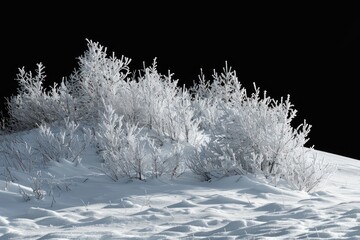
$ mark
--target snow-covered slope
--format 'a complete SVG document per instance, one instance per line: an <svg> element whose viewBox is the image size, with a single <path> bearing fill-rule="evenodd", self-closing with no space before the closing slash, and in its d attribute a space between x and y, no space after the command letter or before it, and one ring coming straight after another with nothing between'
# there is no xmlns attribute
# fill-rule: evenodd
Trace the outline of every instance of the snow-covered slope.
<svg viewBox="0 0 360 240"><path fill-rule="evenodd" d="M252 176L230 177L210 182L201 182L190 173L186 172L177 179L160 178L146 181L114 182L100 170L100 164L93 150L88 150L86 159L79 166L64 160L59 163L52 163L50 167L40 173L43 180L45 198L36 200L31 186L21 185L28 181L29 176L22 172L14 173L15 182L8 181L2 173L0 180L0 239L303 239L360 239L360 161L333 154L318 151L319 156L326 162L337 164L337 170L323 186L310 194L289 189L281 185L275 186ZM31 199L28 201L23 200L28 194Z"/></svg>

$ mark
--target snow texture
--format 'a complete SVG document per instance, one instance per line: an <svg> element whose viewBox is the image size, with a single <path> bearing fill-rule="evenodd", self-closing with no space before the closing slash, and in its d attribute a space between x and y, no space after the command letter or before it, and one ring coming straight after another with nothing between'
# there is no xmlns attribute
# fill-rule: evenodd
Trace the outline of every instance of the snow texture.
<svg viewBox="0 0 360 240"><path fill-rule="evenodd" d="M260 178L256 178L251 175L227 177L209 182L200 181L189 171L175 179L166 178L150 179L146 181L135 180L127 182L116 182L100 171L100 164L93 149L87 149L88 158L76 166L73 162L67 161L53 162L42 176L43 180L50 179L49 174L63 180L53 184L53 193L49 195L49 187L43 186L45 192L42 199L35 198L30 186L25 186L28 175L23 172L16 172L16 182L11 182L2 175L0 179L0 239L360 239L360 161L324 152L317 151L324 161L338 165L337 170L322 188L310 193L290 189L281 185L275 186ZM29 200L25 201L18 189L23 189L29 196Z"/></svg>

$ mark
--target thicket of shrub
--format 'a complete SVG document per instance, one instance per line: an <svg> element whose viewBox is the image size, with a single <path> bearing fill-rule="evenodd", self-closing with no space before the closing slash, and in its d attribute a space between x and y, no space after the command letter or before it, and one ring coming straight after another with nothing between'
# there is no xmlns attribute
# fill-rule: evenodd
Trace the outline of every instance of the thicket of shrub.
<svg viewBox="0 0 360 240"><path fill-rule="evenodd" d="M35 150L41 156L43 165L61 158L80 163L82 151L91 144L97 145L99 155L103 160L104 172L115 180L125 177L143 179L165 175L178 176L187 169L207 180L231 175L254 174L261 174L274 181L283 179L292 187L300 190L311 191L331 172L330 166L311 157L312 149L305 147L311 127L306 122L295 128L290 125L297 113L287 96L278 101L271 98L257 88L251 93L242 87L234 71L226 65L221 74L214 72L212 79L208 81L202 73L198 81L189 90L179 86L171 74L165 75L158 73L155 59L152 65L141 70L139 74L131 74L129 66L131 60L122 56L119 60L114 54L108 56L105 48L96 42L88 41L88 48L83 55L79 57L79 66L70 77L46 90L44 86L45 77L43 65L39 63L35 74L20 69L17 78L19 85L18 94L7 101L9 117L6 122L6 128L14 132L36 128L39 128L39 136ZM30 171L31 154L34 150L25 142L18 143L3 141L0 148L6 159L7 169ZM60 125L62 126L56 134L49 127Z"/></svg>

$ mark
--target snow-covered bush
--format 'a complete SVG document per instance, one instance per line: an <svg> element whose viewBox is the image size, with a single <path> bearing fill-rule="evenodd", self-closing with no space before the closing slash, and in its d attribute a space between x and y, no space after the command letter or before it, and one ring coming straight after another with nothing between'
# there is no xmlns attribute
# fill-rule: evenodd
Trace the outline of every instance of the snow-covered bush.
<svg viewBox="0 0 360 240"><path fill-rule="evenodd" d="M226 176L238 175L242 175L246 173L242 166L241 162L237 162L240 160L235 156L233 149L229 147L229 145L222 146L217 143L213 143L206 147L201 147L200 150L195 150L193 155L190 156L187 160L187 165L192 172L201 177L203 181L208 181L214 178L220 178Z"/></svg>
<svg viewBox="0 0 360 240"><path fill-rule="evenodd" d="M109 104L115 106L119 99L118 98L119 93L122 88L126 88L126 78L129 73L129 69L128 65L131 60L123 56L119 60L114 53L109 58L106 53L107 49L96 42L87 39L88 48L83 55L78 58L79 66L69 78L67 82L67 85L73 97L77 99L77 111L79 112L83 119L97 119L104 110L105 106ZM106 101L99 101L102 99ZM126 100L125 104L129 102Z"/></svg>
<svg viewBox="0 0 360 240"><path fill-rule="evenodd" d="M299 179L293 178L295 169L299 169L299 161L304 161L308 155L300 151L304 146L311 126L305 122L296 128L291 127L291 123L296 115L296 111L288 98L277 101L267 96L265 91L262 97L259 88L255 88L255 92L249 96L246 91L240 84L234 71L226 65L222 74L214 73L213 80L210 84L206 82L204 76L200 75L200 84L193 87L197 115L202 119L202 126L211 138L210 143L195 154L193 158L188 160L188 165L192 171L206 179L213 177L247 173L262 173L268 178L284 178L293 186L299 186ZM315 181L310 178L305 178L306 183L300 185L312 185L316 182L320 182L327 171L318 167L320 177ZM303 176L310 176L315 170L302 166ZM309 187L296 187L307 190Z"/></svg>
<svg viewBox="0 0 360 240"><path fill-rule="evenodd" d="M173 80L173 74L163 75L158 72L156 58L151 65L130 76L129 59L123 56L119 60L114 53L108 57L105 46L87 39L88 48L79 59L79 66L68 79L64 78L61 84L54 84L48 91L44 87L44 66L39 64L35 75L21 68L17 78L20 86L18 95L8 99L9 126L17 130L39 127L39 135L34 150L41 155L43 162L58 161L62 158L79 163L81 153L91 140L85 141L79 131L79 125L94 124L99 152L104 161L105 172L116 181L122 177L144 179L150 177L158 177L164 174L178 176L183 170L184 158L188 159L187 166L196 174L207 180L211 178L249 173L254 174L261 173L271 180L284 179L292 186L300 190L311 191L330 171L328 167L315 159L308 166L309 155L303 151L311 126L305 122L296 128L291 125L296 113L288 97L278 101L271 98L255 86L254 92L250 95L239 81L235 72L226 64L221 74L214 72L212 81L207 81L201 72L199 80L190 90L178 86L178 80ZM33 149L25 144L22 151L17 151L12 143L3 145L2 150L7 158L7 166L28 172L33 162L31 156ZM170 144L171 154L167 154L163 149L165 141ZM55 124L65 120L65 127L54 129ZM85 135L92 135L87 129Z"/></svg>
<svg viewBox="0 0 360 240"><path fill-rule="evenodd" d="M143 146L140 145L139 134L141 130L135 125L126 124L123 127L123 117L117 115L111 105L105 105L105 110L100 121L96 134L96 138L100 154L104 160L104 165L105 171L112 179L117 180L123 177L143 179L145 166L144 161L144 152Z"/></svg>
<svg viewBox="0 0 360 240"><path fill-rule="evenodd" d="M26 172L31 172L33 169L35 163L36 165L36 158L33 147L25 141L19 137L8 135L4 135L6 136L2 136L0 143L0 153L4 160L4 166L6 173L5 175L9 176L12 180L11 173L12 169L19 171Z"/></svg>
<svg viewBox="0 0 360 240"><path fill-rule="evenodd" d="M96 135L98 150L104 161L104 172L116 181L123 177L132 178L143 180L147 178L156 178L165 175L169 175L173 177L180 175L183 170L182 167L183 163L182 158L183 148L180 143L172 146L170 150L166 151L161 148L164 143L160 145L155 142L154 138L149 136L145 129L129 123L124 123L123 117L116 114L111 105L105 106L105 111L99 124ZM159 136L155 138L164 138L161 142L165 142L166 138Z"/></svg>
<svg viewBox="0 0 360 240"><path fill-rule="evenodd" d="M138 87L137 91L141 97L140 103L142 104L141 111L145 121L143 124L161 135L176 139L178 136L173 133L173 129L170 125L173 118L174 110L173 107L177 99L177 95L179 91L177 84L178 81L172 79L172 73L167 76L159 74L156 68L156 58L151 67L146 67L144 70L144 74L140 75L137 83Z"/></svg>
<svg viewBox="0 0 360 240"><path fill-rule="evenodd" d="M135 73L132 78L128 77L130 70L128 66L130 59L122 56L121 59L117 59L114 54L109 58L106 53L106 48L97 43L88 40L88 49L83 56L79 57L79 69L72 75L67 83L68 87L75 97L77 105L77 111L82 113L81 115L93 119L101 115L107 105L111 105L118 115L123 116L123 120L128 123L137 124L141 127L146 127L157 132L158 134L166 136L178 141L183 141L191 143L193 145L201 145L205 143L206 138L198 126L199 122L194 116L190 96L185 89L180 89L177 85L178 81L172 79L172 74L164 75L158 73L156 59L150 67L145 67L138 77Z"/></svg>
<svg viewBox="0 0 360 240"><path fill-rule="evenodd" d="M69 93L64 81L59 85L55 83L48 92L44 86L45 78L44 67L41 63L37 64L36 74L34 74L30 71L26 72L24 68L20 68L16 79L19 83L18 94L7 99L7 108L10 117L8 121L9 127L16 131L34 128L43 123L50 123L57 120L61 120L67 117L76 118L76 112L73 98Z"/></svg>
<svg viewBox="0 0 360 240"><path fill-rule="evenodd" d="M56 193L60 194L62 192L71 190L69 186L71 185L71 179L63 178L57 178L49 172L38 170L27 174L26 175L22 174L23 178L21 182L22 186L19 185L19 192L22 196L25 201L30 201L34 198L37 200L42 200L47 197L52 198L51 207L56 203L55 196ZM27 176L26 180L24 177Z"/></svg>
<svg viewBox="0 0 360 240"><path fill-rule="evenodd" d="M31 177L32 187L33 192L34 196L37 200L41 200L45 196L46 192L43 188L44 177L43 179L42 174L42 172L41 171L37 171L36 175Z"/></svg>
<svg viewBox="0 0 360 240"><path fill-rule="evenodd" d="M80 129L79 124L72 121L71 122L68 118L64 120L65 126L52 127L46 124L39 125L39 132L36 143L36 150L41 156L43 163L47 163L53 161L59 162L60 160L65 159L72 162L80 163L81 159L81 155L85 149L89 146L92 140L93 135L90 129L86 128Z"/></svg>
<svg viewBox="0 0 360 240"><path fill-rule="evenodd" d="M45 151L38 144L38 133L37 128L29 131L19 132L1 136L0 141L0 169L2 170L0 173L0 177L4 177L6 181L12 182L16 182L22 185L19 189L19 193L21 194L25 201L29 201L33 198L41 200L47 195L52 197L54 202L54 192L57 191L69 190L70 184L67 179L56 178L48 172L44 171L45 167L42 155ZM59 157L64 156L64 153L60 152ZM75 150L80 152L80 148ZM51 167L47 164L46 168ZM51 143L47 144L52 147ZM56 155L52 153L54 157Z"/></svg>
<svg viewBox="0 0 360 240"><path fill-rule="evenodd" d="M234 100L236 97L239 102L246 100L246 91L241 86L236 76L235 72L228 68L227 63L221 75L214 71L212 82L207 80L202 72L199 77L199 81L192 86L191 91L193 95L193 105L195 109L195 115L200 121L201 129L211 138L208 144L195 151L193 156L188 159L187 165L194 173L201 176L206 180L216 177L226 176L244 173L243 167L246 167L242 159L238 157L237 149L234 145L235 140L242 136L238 133L234 133L230 126L234 124L234 119L231 115L235 108Z"/></svg>
<svg viewBox="0 0 360 240"><path fill-rule="evenodd" d="M160 135L168 137L176 141L187 142L194 146L200 146L206 143L207 137L199 127L200 121L195 117L190 95L186 89L182 89L177 86L178 81L172 79L172 74L164 75L158 73L156 59L154 59L153 63L150 67L146 67L141 75L135 80L128 80L120 90L118 94L116 103L113 105L117 113L124 116L124 121L134 124L138 124L142 127L146 127Z"/></svg>
<svg viewBox="0 0 360 240"><path fill-rule="evenodd" d="M150 176L153 178L157 178L163 175L169 175L172 177L176 177L182 174L183 170L182 165L186 163L182 160L183 156L184 158L183 145L177 144L169 149L165 148L165 149L155 143L155 141L149 141L149 148L151 156L150 161Z"/></svg>
<svg viewBox="0 0 360 240"><path fill-rule="evenodd" d="M0 155L3 159L2 164L10 175L12 170L28 173L32 173L34 169L41 168L46 164L53 161L59 162L64 159L77 164L81 161L83 153L91 143L93 138L93 133L89 128L81 127L76 123L67 118L64 122L60 122L51 124L42 124L36 129L31 130L27 132L20 132L2 136L0 140Z"/></svg>
<svg viewBox="0 0 360 240"><path fill-rule="evenodd" d="M336 169L336 167L334 164L326 163L323 159L319 159L317 155L312 148L303 148L298 149L297 154L292 155L290 160L291 164L284 166L285 170L283 173L283 178L289 183L292 188L302 191L310 192L314 190L324 183L331 175Z"/></svg>
<svg viewBox="0 0 360 240"><path fill-rule="evenodd" d="M234 148L238 149L237 156L243 160L244 168L252 172L261 171L267 176L281 174L281 169L286 165L290 163L289 161L294 154L307 142L307 136L310 130L310 126L306 122L295 129L291 126L291 122L296 114L288 98L284 101L277 102L264 94L263 98L259 97L260 92L257 88L255 93L250 96L246 100L241 102L242 106L234 108L229 115L233 120L232 124L228 124L228 130ZM254 162L250 159L254 157L248 153L255 154L257 158L262 160L259 162Z"/></svg>

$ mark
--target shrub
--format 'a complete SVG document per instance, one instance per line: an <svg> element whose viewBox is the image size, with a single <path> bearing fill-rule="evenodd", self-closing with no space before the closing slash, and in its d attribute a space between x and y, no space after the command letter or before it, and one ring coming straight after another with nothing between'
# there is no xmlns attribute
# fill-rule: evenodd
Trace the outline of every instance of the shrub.
<svg viewBox="0 0 360 240"><path fill-rule="evenodd" d="M81 130L78 124L72 121L71 122L68 118L64 120L65 126L60 126L54 130L47 124L43 124L39 126L39 132L36 143L36 148L37 152L41 155L42 159L45 164L49 162L54 161L58 162L63 159L79 164L81 160L81 155L85 149L89 146L92 140L93 135L90 129L84 128Z"/></svg>
<svg viewBox="0 0 360 240"><path fill-rule="evenodd" d="M127 125L123 126L122 115L121 117L117 115L111 105L107 105L100 121L96 134L96 138L100 153L104 161L105 172L115 181L123 177L143 179L144 172L143 159L143 152L141 152L141 147L138 138L140 130L135 126Z"/></svg>
<svg viewBox="0 0 360 240"><path fill-rule="evenodd" d="M200 121L194 117L194 107L192 106L191 97L186 89L182 89L177 86L177 80L173 80L170 73L166 76L158 73L157 69L156 58L151 66L145 68L142 75L139 76L137 81L133 80L127 81L126 87L122 88L118 95L118 101L113 105L117 113L124 116L124 121L134 124L138 124L142 127L146 127L160 135L168 137L175 141L186 142L194 146L198 146L206 144L207 138L203 132L199 127Z"/></svg>
<svg viewBox="0 0 360 240"><path fill-rule="evenodd" d="M96 120L104 111L105 105L111 104L115 106L118 101L118 95L122 88L126 88L126 84L125 80L129 73L129 69L128 65L132 60L122 56L120 59L116 58L114 53L109 58L106 54L107 49L96 42L87 39L88 48L83 55L78 58L79 67L69 78L67 85L74 98L77 99L76 106L78 111L83 119L90 120ZM100 101L102 98L106 102Z"/></svg>
<svg viewBox="0 0 360 240"><path fill-rule="evenodd" d="M313 150L308 148L299 148L297 154L291 156L289 161L293 164L286 165L283 174L283 178L289 183L292 188L302 191L310 192L317 188L325 182L337 168L334 164L327 163L323 160L319 159Z"/></svg>
<svg viewBox="0 0 360 240"><path fill-rule="evenodd" d="M41 154L44 164L50 161L58 161L62 158L79 162L81 153L91 141L84 141L81 136L91 134L88 128L83 135L78 132L80 124L96 124L96 139L100 154L104 161L104 171L115 180L124 177L142 179L160 176L166 174L177 176L182 173L183 158L188 157L187 164L191 171L207 180L218 177L250 173L255 174L261 173L271 180L285 179L289 185L301 190L310 191L331 172L329 166L325 165L314 158L310 161L310 155L304 149L311 126L305 122L295 129L291 124L297 113L288 97L276 101L256 87L251 95L242 87L235 72L226 63L222 73L213 72L212 81L207 81L201 71L198 83L188 90L184 87L178 87L178 80L173 80L173 74L163 75L158 73L156 60L148 67L130 77L129 58L122 56L119 60L114 53L108 57L106 48L95 42L87 40L88 49L79 58L79 66L68 79L64 79L59 85L55 84L48 91L43 87L45 78L43 65L39 63L35 75L21 68L17 78L19 85L19 94L7 100L10 118L9 125L16 130L27 129L39 126L39 134L35 151ZM25 171L31 168L32 160L21 160L30 158L32 149L25 147L25 151L16 151L13 144L4 144L3 151L8 159L16 159L12 163L7 159L7 165ZM165 154L163 143L168 141L171 145L171 154ZM56 131L51 127L65 119L65 127L61 127ZM190 157L188 152L194 152Z"/></svg>
<svg viewBox="0 0 360 240"><path fill-rule="evenodd" d="M255 92L249 96L246 91L239 83L235 72L226 66L221 74L214 73L212 84L207 83L201 74L199 85L195 85L192 89L197 108L196 113L202 120L202 126L211 138L209 145L197 152L193 158L188 160L188 166L195 173L206 179L237 174L252 173L260 173L271 179L285 178L291 185L299 189L307 191L313 187L306 187L321 181L327 173L327 168L316 168L320 171L315 180L305 177L300 184L299 175L294 173L301 169L303 176L313 176L315 169L299 165L299 161L305 164L308 155L301 151L307 141L307 136L310 131L311 126L305 122L296 128L291 127L291 123L296 115L296 111L288 98L277 101L267 96L265 91L261 98L259 88L255 88Z"/></svg>
<svg viewBox="0 0 360 240"><path fill-rule="evenodd" d="M0 144L0 152L4 158L4 166L7 172L7 175L11 175L11 169L16 169L14 170L30 173L33 169L34 165L37 164L36 158L33 147L21 138L16 136L7 135L2 137Z"/></svg>
<svg viewBox="0 0 360 240"><path fill-rule="evenodd" d="M178 176L181 172L183 148L180 143L171 148L170 154L160 147L164 144L159 145L146 133L145 129L139 127L128 123L124 124L122 116L118 116L112 106L106 106L96 133L96 139L100 154L104 161L104 172L116 181L124 177L142 180L150 177L155 178L159 177L165 174L174 177ZM155 134L155 138L164 138Z"/></svg>
<svg viewBox="0 0 360 240"><path fill-rule="evenodd" d="M16 79L19 83L18 94L7 99L7 108L10 117L8 123L10 128L16 131L34 128L43 123L50 123L57 120L61 120L67 117L74 119L76 118L75 106L73 97L69 93L64 81L59 86L55 83L48 92L44 87L45 78L44 67L40 62L37 66L36 74L34 76L31 71L26 72L24 68L20 68Z"/></svg>

